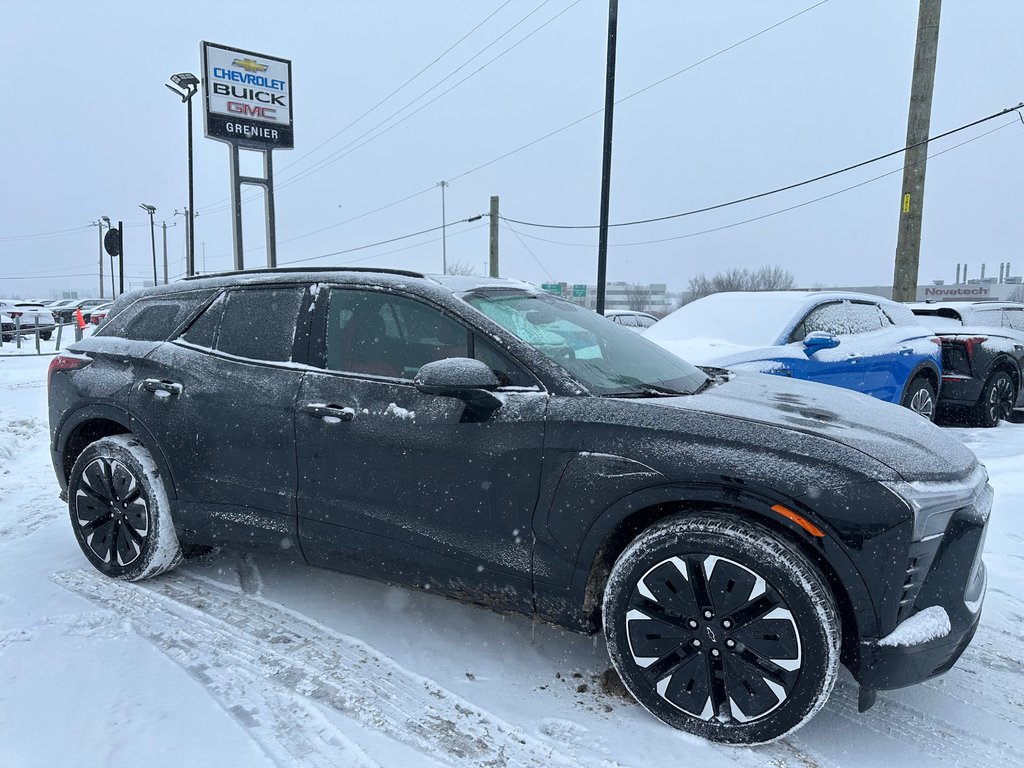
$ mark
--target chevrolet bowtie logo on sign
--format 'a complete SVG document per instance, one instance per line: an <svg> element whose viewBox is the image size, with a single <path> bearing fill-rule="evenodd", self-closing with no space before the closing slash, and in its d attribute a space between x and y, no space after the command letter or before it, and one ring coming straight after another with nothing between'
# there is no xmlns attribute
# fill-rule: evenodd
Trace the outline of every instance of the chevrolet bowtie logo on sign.
<svg viewBox="0 0 1024 768"><path fill-rule="evenodd" d="M291 98L291 61L273 56L203 41L202 46L206 136L250 149L261 150L290 149L294 146Z"/></svg>
<svg viewBox="0 0 1024 768"><path fill-rule="evenodd" d="M268 65L259 62L248 58L241 59L235 58L232 63L232 66L243 68L248 72L264 72L268 69Z"/></svg>

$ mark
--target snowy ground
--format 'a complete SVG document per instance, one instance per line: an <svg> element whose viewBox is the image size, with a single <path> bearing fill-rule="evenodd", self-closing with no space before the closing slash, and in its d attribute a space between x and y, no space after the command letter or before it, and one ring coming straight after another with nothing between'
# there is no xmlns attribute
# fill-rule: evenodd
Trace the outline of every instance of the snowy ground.
<svg viewBox="0 0 1024 768"><path fill-rule="evenodd" d="M226 551L141 585L105 580L88 567L73 538L48 458L45 380L46 357L0 355L0 766L25 766L199 766L636 766L649 765L754 766L1024 766L1024 424L1004 424L993 430L953 430L987 464L997 496L987 543L990 584L980 632L955 669L940 679L902 691L884 693L866 715L856 714L856 688L845 672L825 710L795 736L761 749L717 747L662 726L626 699L604 689L600 676L610 666L603 643L530 622L281 560Z"/></svg>

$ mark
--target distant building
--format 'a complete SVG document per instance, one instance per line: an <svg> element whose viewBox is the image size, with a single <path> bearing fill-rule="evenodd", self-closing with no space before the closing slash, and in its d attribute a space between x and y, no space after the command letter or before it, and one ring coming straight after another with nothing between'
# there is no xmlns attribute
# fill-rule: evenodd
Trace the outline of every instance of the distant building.
<svg viewBox="0 0 1024 768"><path fill-rule="evenodd" d="M1010 300L1021 291L1022 285L1019 281L999 283L982 282L975 279L966 283L917 285L916 301L951 301ZM815 290L831 290L854 291L883 297L888 299L892 298L892 286L843 286L832 288L823 288Z"/></svg>

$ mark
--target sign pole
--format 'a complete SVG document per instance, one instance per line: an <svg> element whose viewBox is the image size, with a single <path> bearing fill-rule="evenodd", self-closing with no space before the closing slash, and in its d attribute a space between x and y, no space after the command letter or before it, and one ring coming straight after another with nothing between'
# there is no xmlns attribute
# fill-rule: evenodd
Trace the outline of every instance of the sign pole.
<svg viewBox="0 0 1024 768"><path fill-rule="evenodd" d="M119 271L119 295L123 295L124 291L124 262L123 233L123 223L120 219L118 222L118 231L119 235L118 239L119 249L120 250L118 263Z"/></svg>
<svg viewBox="0 0 1024 768"><path fill-rule="evenodd" d="M240 161L238 144L232 142L230 150L231 195L234 262L234 270L239 271L244 270L243 233L242 228L241 193Z"/></svg>
<svg viewBox="0 0 1024 768"><path fill-rule="evenodd" d="M265 191L266 234L267 242L268 267L277 268L276 239L276 229L274 195L272 151L268 149L264 151L264 175L266 180Z"/></svg>

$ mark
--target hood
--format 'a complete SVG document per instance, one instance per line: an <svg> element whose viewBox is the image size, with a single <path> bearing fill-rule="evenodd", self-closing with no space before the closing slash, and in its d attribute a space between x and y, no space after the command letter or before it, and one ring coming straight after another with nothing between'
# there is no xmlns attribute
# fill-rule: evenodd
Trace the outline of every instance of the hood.
<svg viewBox="0 0 1024 768"><path fill-rule="evenodd" d="M799 432L833 441L872 457L900 475L905 481L958 479L969 474L977 464L974 454L954 437L908 409L841 388L769 375L732 372L728 379L697 395L649 400L652 405L690 409Z"/></svg>

